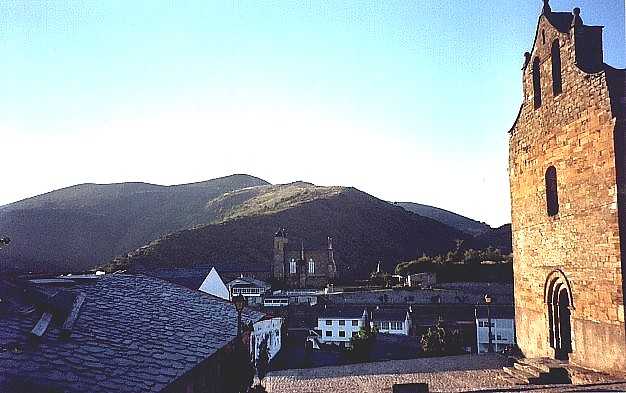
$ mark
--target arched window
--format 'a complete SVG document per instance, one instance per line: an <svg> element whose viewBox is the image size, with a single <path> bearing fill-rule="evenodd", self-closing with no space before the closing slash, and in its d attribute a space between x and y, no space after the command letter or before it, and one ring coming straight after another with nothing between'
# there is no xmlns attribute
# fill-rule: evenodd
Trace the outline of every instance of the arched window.
<svg viewBox="0 0 626 393"><path fill-rule="evenodd" d="M536 57L533 62L533 66L532 70L533 76L534 104L535 109L541 107L541 84L540 65L540 61L538 57Z"/></svg>
<svg viewBox="0 0 626 393"><path fill-rule="evenodd" d="M559 41L555 40L552 45L551 53L552 63L552 77L553 95L555 96L559 95L562 91L562 78L561 63L560 48Z"/></svg>
<svg viewBox="0 0 626 393"><path fill-rule="evenodd" d="M291 258L289 265L289 268L290 274L295 274L296 272L296 263L295 258Z"/></svg>
<svg viewBox="0 0 626 393"><path fill-rule="evenodd" d="M311 257L308 262L308 273L310 274L314 274L315 272L315 263L313 259Z"/></svg>
<svg viewBox="0 0 626 393"><path fill-rule="evenodd" d="M546 194L547 212L548 216L555 216L559 211L558 191L557 186L557 174L555 166L551 166L546 169L545 178Z"/></svg>

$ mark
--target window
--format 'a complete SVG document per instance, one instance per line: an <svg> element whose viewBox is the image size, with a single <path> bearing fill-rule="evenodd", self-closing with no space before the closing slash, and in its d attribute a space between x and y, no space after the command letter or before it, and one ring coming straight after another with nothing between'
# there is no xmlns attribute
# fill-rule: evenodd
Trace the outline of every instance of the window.
<svg viewBox="0 0 626 393"><path fill-rule="evenodd" d="M551 53L552 65L552 77L553 95L555 96L559 95L562 91L562 78L561 65L560 48L559 41L555 40L552 45Z"/></svg>
<svg viewBox="0 0 626 393"><path fill-rule="evenodd" d="M332 325L332 320L326 320L325 323L327 325Z"/></svg>
<svg viewBox="0 0 626 393"><path fill-rule="evenodd" d="M547 168L545 175L545 179L547 212L548 216L554 216L558 214L559 210L558 192L557 185L557 175L555 166L551 166Z"/></svg>
<svg viewBox="0 0 626 393"><path fill-rule="evenodd" d="M339 326L345 326L345 320L339 320Z"/></svg>
<svg viewBox="0 0 626 393"><path fill-rule="evenodd" d="M534 100L534 104L535 110L541 106L542 93L541 95L541 84L540 65L540 61L537 56L534 60L532 69Z"/></svg>
<svg viewBox="0 0 626 393"><path fill-rule="evenodd" d="M310 257L308 264L308 273L310 274L314 274L315 272L315 263L313 259L311 258Z"/></svg>
<svg viewBox="0 0 626 393"><path fill-rule="evenodd" d="M296 262L294 258L292 258L289 265L290 267L290 274L295 274L296 272Z"/></svg>
<svg viewBox="0 0 626 393"><path fill-rule="evenodd" d="M346 336L346 332L344 331L339 331L339 337L344 337Z"/></svg>
<svg viewBox="0 0 626 393"><path fill-rule="evenodd" d="M542 44L545 44L546 43L546 39L545 30L542 30L541 34L542 36Z"/></svg>
<svg viewBox="0 0 626 393"><path fill-rule="evenodd" d="M325 331L325 336L328 337L332 337L332 331Z"/></svg>
<svg viewBox="0 0 626 393"><path fill-rule="evenodd" d="M381 322L381 329L385 330L389 330L389 322L387 321L383 321L385 322Z"/></svg>
<svg viewBox="0 0 626 393"><path fill-rule="evenodd" d="M358 326L358 320L352 320L352 326Z"/></svg>

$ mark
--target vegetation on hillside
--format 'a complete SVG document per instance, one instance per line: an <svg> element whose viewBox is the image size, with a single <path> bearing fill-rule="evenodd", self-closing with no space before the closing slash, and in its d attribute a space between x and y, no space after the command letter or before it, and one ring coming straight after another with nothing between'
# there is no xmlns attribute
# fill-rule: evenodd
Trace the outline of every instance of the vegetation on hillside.
<svg viewBox="0 0 626 393"><path fill-rule="evenodd" d="M476 250L471 248L463 250L461 241L457 241L456 247L447 253L430 256L423 254L419 259L397 263L394 273L405 276L411 274L425 272L437 273L438 281L490 281L511 282L513 278L512 273L512 254L504 254L498 249L490 246L484 249Z"/></svg>

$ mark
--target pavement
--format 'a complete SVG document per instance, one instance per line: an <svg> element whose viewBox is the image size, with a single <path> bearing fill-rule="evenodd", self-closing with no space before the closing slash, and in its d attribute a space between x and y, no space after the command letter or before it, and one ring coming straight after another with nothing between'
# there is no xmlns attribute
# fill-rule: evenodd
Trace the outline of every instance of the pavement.
<svg viewBox="0 0 626 393"><path fill-rule="evenodd" d="M502 368L508 363L504 357L496 354L486 354L482 355L469 355L389 361L307 369L297 369L272 371L263 383L269 393L316 393L320 392L341 393L391 393L393 384L402 383L428 383L430 392L481 392L481 393L526 391L535 393L578 392L626 392L626 380L606 381L602 383L579 385L516 385L508 379Z"/></svg>

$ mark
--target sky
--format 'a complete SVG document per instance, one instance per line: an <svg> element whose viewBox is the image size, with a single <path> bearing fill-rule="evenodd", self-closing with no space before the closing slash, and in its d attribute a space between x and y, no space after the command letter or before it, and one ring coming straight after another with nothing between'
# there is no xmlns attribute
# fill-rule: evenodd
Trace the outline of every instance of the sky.
<svg viewBox="0 0 626 393"><path fill-rule="evenodd" d="M306 1L186 1L182 0L116 1L90 1L0 0L0 163L2 167L0 205L75 184L139 181L168 185L199 181L244 172L277 184L301 180L321 185L353 186L385 200L418 202L441 207L496 226L511 221L507 167L508 133L522 101L521 70L524 52L530 50L543 1L534 0ZM569 11L580 6L584 23L604 25L605 63L625 68L624 0L556 0L551 1L553 11Z"/></svg>

